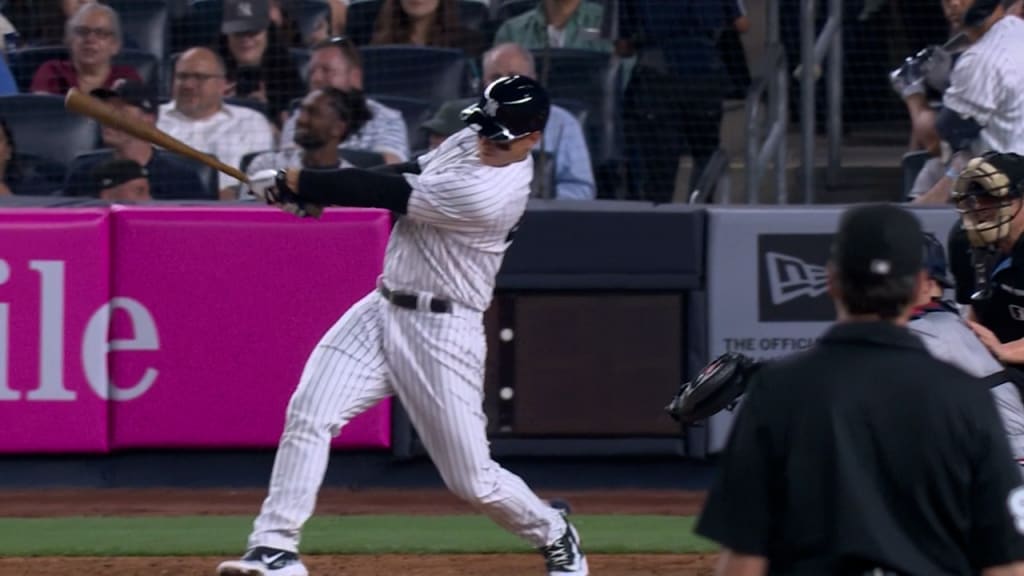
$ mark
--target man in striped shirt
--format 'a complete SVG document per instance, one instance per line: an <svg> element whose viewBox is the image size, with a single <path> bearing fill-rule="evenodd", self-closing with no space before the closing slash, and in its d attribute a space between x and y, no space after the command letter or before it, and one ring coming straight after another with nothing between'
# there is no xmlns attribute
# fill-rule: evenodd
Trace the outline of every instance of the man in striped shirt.
<svg viewBox="0 0 1024 576"><path fill-rule="evenodd" d="M308 204L387 208L399 216L390 236L379 286L348 310L321 339L306 365L298 387L289 404L287 422L274 465L269 492L242 559L221 564L220 575L308 576L298 556L299 534L311 516L328 461L331 437L349 420L386 397L397 395L448 489L501 526L540 550L549 576L585 576L590 573L575 530L562 512L539 499L522 479L503 468L491 458L483 408L484 367L487 349L482 316L491 303L497 273L526 208L534 172L531 151L539 141L550 111L549 97L539 83L523 76L502 77L488 86L479 102L463 110L464 129L415 161L372 169L288 170L266 185L253 184L255 194L277 204L291 193Z"/></svg>
<svg viewBox="0 0 1024 576"><path fill-rule="evenodd" d="M953 181L971 158L987 151L1024 153L1024 108L1020 104L1024 89L1024 41L1024 21L1016 17L1007 17L1006 6L1013 3L1005 0L974 0L963 16L964 30L973 43L958 59L951 75L950 85L943 96L943 106L936 121L936 127L944 145L948 150L947 173L929 191L916 199L915 203L932 204L949 203Z"/></svg>
<svg viewBox="0 0 1024 576"><path fill-rule="evenodd" d="M357 47L349 40L343 37L324 40L313 47L308 70L310 91L330 86L343 91L362 90L362 60ZM372 116L361 130L349 136L342 144L343 148L372 151L381 154L388 164L403 162L409 159L409 143L407 126L401 113L369 97L367 104ZM281 135L281 148L294 147L293 135L298 114L294 111L284 125Z"/></svg>

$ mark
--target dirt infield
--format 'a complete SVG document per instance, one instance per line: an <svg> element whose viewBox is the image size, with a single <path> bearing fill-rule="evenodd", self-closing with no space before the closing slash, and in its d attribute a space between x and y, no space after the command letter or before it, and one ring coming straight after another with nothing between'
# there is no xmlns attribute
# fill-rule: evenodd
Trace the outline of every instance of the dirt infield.
<svg viewBox="0 0 1024 576"><path fill-rule="evenodd" d="M70 490L0 491L0 517L98 516L249 515L256 513L265 494L263 490ZM310 556L305 559L313 574L319 576L452 576L486 574L490 576L529 576L543 573L539 555L490 555L438 555L422 556L380 555ZM115 576L165 576L210 575L221 558L196 557L98 558L0 558L0 576L52 576L72 574ZM325 489L319 497L317 515L368 514L382 513L418 515L474 513L469 507L444 491L382 490L357 491ZM541 497L562 499L570 503L575 514L635 514L690 515L697 513L704 497L703 493L675 491L621 491L541 493ZM594 576L703 576L712 574L714 555L595 555L589 559Z"/></svg>

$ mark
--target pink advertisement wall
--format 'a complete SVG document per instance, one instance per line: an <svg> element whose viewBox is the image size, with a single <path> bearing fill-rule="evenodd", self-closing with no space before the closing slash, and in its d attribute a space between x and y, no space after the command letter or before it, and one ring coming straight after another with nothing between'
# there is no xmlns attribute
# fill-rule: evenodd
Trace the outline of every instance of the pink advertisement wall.
<svg viewBox="0 0 1024 576"><path fill-rule="evenodd" d="M285 409L309 353L322 334L356 301L372 289L379 273L390 228L390 214L375 210L328 210L321 220L301 220L272 208L174 207L21 210L0 213L0 421L0 452L97 452L133 448L262 448L275 446L283 428ZM334 442L336 448L380 449L390 447L390 401L382 402L350 423Z"/></svg>

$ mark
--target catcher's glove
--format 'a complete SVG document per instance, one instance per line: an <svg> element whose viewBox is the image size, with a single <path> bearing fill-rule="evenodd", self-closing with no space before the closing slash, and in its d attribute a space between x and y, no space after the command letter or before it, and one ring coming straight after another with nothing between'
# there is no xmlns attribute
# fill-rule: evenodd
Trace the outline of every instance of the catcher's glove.
<svg viewBox="0 0 1024 576"><path fill-rule="evenodd" d="M745 393L751 375L760 367L761 363L741 354L735 353L725 353L709 363L694 380L684 383L665 409L672 418L681 423L688 424L705 419L726 409L730 410L734 409L740 396Z"/></svg>
<svg viewBox="0 0 1024 576"><path fill-rule="evenodd" d="M286 185L286 170L275 170L269 169L257 172L250 177L247 186L248 192L270 205L275 205L285 211L300 217L309 217L318 218L322 215L323 207L306 201L300 197Z"/></svg>

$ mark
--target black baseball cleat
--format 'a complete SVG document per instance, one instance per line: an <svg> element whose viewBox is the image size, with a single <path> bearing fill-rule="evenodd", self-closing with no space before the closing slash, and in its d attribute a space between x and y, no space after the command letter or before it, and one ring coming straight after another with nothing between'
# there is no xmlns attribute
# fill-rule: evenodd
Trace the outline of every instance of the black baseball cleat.
<svg viewBox="0 0 1024 576"><path fill-rule="evenodd" d="M217 569L217 574L221 576L308 576L308 572L296 553L267 547L257 547L248 551L240 560L222 562Z"/></svg>
<svg viewBox="0 0 1024 576"><path fill-rule="evenodd" d="M586 557L579 545L579 536L573 525L566 520L566 529L564 534L557 540L551 544L539 549L545 558L546 567L549 576L589 576L589 571Z"/></svg>

